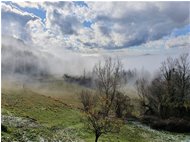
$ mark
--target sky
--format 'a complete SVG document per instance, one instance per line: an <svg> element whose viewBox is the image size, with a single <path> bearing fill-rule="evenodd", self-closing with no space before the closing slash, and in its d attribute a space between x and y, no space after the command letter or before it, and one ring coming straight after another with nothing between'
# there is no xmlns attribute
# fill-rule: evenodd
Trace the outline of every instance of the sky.
<svg viewBox="0 0 190 142"><path fill-rule="evenodd" d="M178 1L172 2L129 2L125 1L121 2L68 2L70 1L64 2L1 2L1 18L2 24L1 26L2 36L10 36L21 40L32 48L37 48L41 50L51 52L58 49L79 53L85 56L116 55L124 59L128 57L129 62L133 57L138 57L134 61L141 63L139 56L143 56L147 65L152 58L154 61L157 55L161 58L172 55L176 56L180 53L189 52L190 46L190 2L182 2ZM131 65L135 63L131 61Z"/></svg>

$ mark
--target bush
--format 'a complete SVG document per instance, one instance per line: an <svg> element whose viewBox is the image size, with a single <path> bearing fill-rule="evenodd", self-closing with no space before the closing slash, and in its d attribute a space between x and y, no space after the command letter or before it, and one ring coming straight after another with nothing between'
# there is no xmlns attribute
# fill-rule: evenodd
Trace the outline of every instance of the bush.
<svg viewBox="0 0 190 142"><path fill-rule="evenodd" d="M170 118L163 120L165 119L159 119L158 117L152 116L145 116L141 118L141 122L150 126L151 128L159 130L163 130L173 132L183 133L188 132L186 133L190 132L190 121L185 119L176 118L172 117L174 118Z"/></svg>
<svg viewBox="0 0 190 142"><path fill-rule="evenodd" d="M152 128L160 130L164 130L168 131L181 133L190 132L190 122L186 120L182 119L174 118L169 118L171 119L164 120L154 121L151 125Z"/></svg>

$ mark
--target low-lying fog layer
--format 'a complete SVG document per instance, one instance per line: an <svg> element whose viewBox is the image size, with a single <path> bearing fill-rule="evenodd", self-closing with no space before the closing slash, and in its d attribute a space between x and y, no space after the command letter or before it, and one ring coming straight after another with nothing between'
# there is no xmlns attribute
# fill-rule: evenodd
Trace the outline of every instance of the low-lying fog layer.
<svg viewBox="0 0 190 142"><path fill-rule="evenodd" d="M189 52L188 48L174 48L170 49L162 48L158 50L152 50L152 48L139 48L137 47L124 49L110 50L101 50L89 53L75 52L61 48L51 47L53 48L44 48L36 47L32 45L26 45L23 41L11 37L3 36L2 39L2 80L8 77L12 79L17 77L21 75L32 76L44 75L49 74L58 76L62 76L66 73L72 75L81 75L85 69L86 72L90 72L93 68L94 64L106 57L118 57L122 62L123 66L126 70L135 68L140 71L141 70L146 70L154 74L156 70L159 69L161 62L169 56L174 57L178 57L182 53Z"/></svg>

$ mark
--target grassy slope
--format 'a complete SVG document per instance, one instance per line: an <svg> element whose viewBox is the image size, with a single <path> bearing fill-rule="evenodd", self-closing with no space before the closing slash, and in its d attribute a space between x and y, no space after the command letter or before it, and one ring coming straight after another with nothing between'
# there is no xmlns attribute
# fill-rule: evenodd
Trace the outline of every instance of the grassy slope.
<svg viewBox="0 0 190 142"><path fill-rule="evenodd" d="M55 93L51 96L59 96L54 98L46 96L39 93L43 93L41 90L37 93L28 88L29 89L15 88L16 89L10 88L2 88L2 114L12 114L15 116L24 117L28 117L36 119L38 123L43 126L43 131L41 128L33 130L27 130L27 133L31 133L32 137L41 133L43 133L51 138L55 136L52 135L52 128L59 128L64 129L69 128L74 130L75 136L88 142L94 141L94 137L92 133L88 132L84 127L82 120L82 113L77 109L70 107L70 103L73 106L78 105L77 97L75 93L81 90L81 87L73 86L68 84L57 82L57 86L54 81L54 87L52 84L50 88L52 94L54 89L55 90L59 88L63 89L66 92L70 92L69 95L67 93L63 93L61 97ZM167 137L158 133L137 127L133 124L123 125L121 132L119 134L115 134L103 135L100 139L100 141L106 141L110 140L114 142L142 142L161 141L165 141ZM19 136L14 133L17 128L10 128L9 133L2 133L2 136L12 137L13 138ZM167 142L168 141L172 141L176 140L175 136L174 139L168 138ZM64 103L68 102L69 106ZM71 89L72 86L75 89Z"/></svg>

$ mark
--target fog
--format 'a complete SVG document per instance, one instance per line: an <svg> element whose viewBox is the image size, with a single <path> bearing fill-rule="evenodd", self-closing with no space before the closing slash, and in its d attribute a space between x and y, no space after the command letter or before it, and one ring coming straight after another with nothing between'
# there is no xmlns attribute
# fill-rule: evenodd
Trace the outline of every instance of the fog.
<svg viewBox="0 0 190 142"><path fill-rule="evenodd" d="M125 70L132 69L136 69L140 73L147 71L151 74L155 74L155 72L160 68L161 62L165 60L168 56L174 57L178 57L181 53L188 52L188 49L167 49L164 53L144 52L134 52L137 51L132 49L112 50L103 50L97 51L93 53L86 53L76 52L62 48L52 47L53 48L37 47L30 44L26 44L22 41L18 39L12 37L2 36L2 54L1 52L2 58L2 79L14 79L40 76L51 75L59 77L65 74L76 75L80 75L84 73L84 69L87 73L92 71L93 67L97 62L102 61L106 57L119 58L121 61Z"/></svg>

